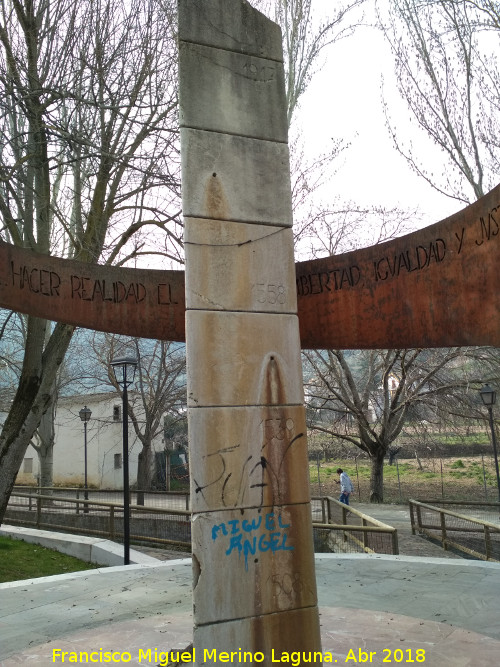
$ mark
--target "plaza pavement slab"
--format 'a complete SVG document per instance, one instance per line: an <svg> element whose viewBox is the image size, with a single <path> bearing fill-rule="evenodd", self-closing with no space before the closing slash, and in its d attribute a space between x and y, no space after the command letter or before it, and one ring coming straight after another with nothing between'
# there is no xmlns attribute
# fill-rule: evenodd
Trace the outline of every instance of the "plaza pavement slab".
<svg viewBox="0 0 500 667"><path fill-rule="evenodd" d="M324 660L350 665L424 664L428 667L489 667L498 663L500 652L500 564L460 559L456 560L382 555L316 554L316 567ZM0 667L8 667L28 663L45 666L62 663L62 651L68 651L63 664L70 664L70 656L78 656L71 664L91 664L79 660L79 652L114 651L121 662L112 664L156 665L165 660L165 653L185 649L192 639L191 561L184 559L153 564L121 566L4 584L0 584ZM264 665L272 665L271 656L266 656ZM196 664L204 664L198 654ZM210 659L205 664L219 664Z"/></svg>

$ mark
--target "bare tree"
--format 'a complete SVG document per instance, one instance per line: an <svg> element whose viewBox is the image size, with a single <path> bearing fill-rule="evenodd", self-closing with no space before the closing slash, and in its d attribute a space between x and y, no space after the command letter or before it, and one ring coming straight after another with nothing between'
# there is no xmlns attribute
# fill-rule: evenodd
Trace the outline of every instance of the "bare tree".
<svg viewBox="0 0 500 667"><path fill-rule="evenodd" d="M179 190L176 116L175 33L173 0L136 0L101 3L85 0L75 4L72 0L11 0L1 3L0 18L0 211L3 237L14 244L47 254L65 255L86 262L121 263L145 253L160 252L176 259L179 255L177 225L179 221ZM26 319L26 342L18 388L0 436L0 523L19 467L43 414L50 408L55 377L73 334L73 326L51 323L31 316ZM155 234L146 236L145 230L155 230Z"/></svg>
<svg viewBox="0 0 500 667"><path fill-rule="evenodd" d="M391 209L375 205L368 207L361 208L353 202L335 202L335 206L318 208L315 213L311 212L306 224L296 231L296 240L307 256L315 258L335 255L387 241L410 231L417 215L414 211L406 211L397 207Z"/></svg>
<svg viewBox="0 0 500 667"><path fill-rule="evenodd" d="M452 348L444 350L439 349L343 351L337 350L304 352L308 367L308 380L306 384L306 398L311 428L356 446L368 455L371 461L370 502L383 502L383 473L384 459L399 436L408 420L422 418L422 410L428 416L444 410L449 414L456 414L460 410L463 415L477 416L466 392L471 387L478 386L487 378L500 378L500 359L496 350L487 348Z"/></svg>
<svg viewBox="0 0 500 667"><path fill-rule="evenodd" d="M352 36L363 21L362 10L366 0L349 0L339 3L331 3L322 15L312 0L260 0L255 4L282 27L286 80L287 115L290 131L290 152L295 243L303 254L314 256L339 253L358 246L382 241L405 231L409 215L401 210L388 210L376 205L371 209L360 209L356 203L342 201L337 197L328 196L326 202L319 200L318 193L324 184L331 181L340 157L350 146L345 137L328 138L323 154L313 157L306 157L297 115L301 100L307 93L307 89L315 74L322 66L326 57L335 57L335 44L341 40ZM367 229L375 234L366 234Z"/></svg>
<svg viewBox="0 0 500 667"><path fill-rule="evenodd" d="M492 47L498 38L498 4L483 0L472 2L465 0L391 0L391 3L378 3L379 24L391 46L394 56L398 91L419 127L443 152L443 173L438 175L436 166L423 162L426 158L392 122L390 102L386 101L386 116L396 149L405 157L414 170L440 192L465 203L480 197L494 184L498 170L499 128L498 121L499 87L498 70ZM307 353L308 360L315 370L308 394L316 410L315 426L359 447L370 457L372 463L371 499L377 501L383 499L383 459L406 425L419 415L441 424L477 416L467 390L493 376L498 378L498 354L493 350L407 350L348 352L336 351ZM356 426L354 430L346 424L345 416L354 416ZM328 410L336 417L325 421L324 414ZM396 386L393 391L387 383L395 379Z"/></svg>
<svg viewBox="0 0 500 667"><path fill-rule="evenodd" d="M53 453L55 441L55 412L57 402L55 396L49 408L43 415L39 425L31 442L31 444L37 453L39 462L39 485L42 487L53 487Z"/></svg>
<svg viewBox="0 0 500 667"><path fill-rule="evenodd" d="M353 18L353 10L364 4L365 0L349 0L339 3L333 3L326 16L322 16L313 10L314 0L259 0L254 4L280 25L283 33L283 45L285 64L287 104L287 114L289 127L292 123L292 117L314 74L321 66L321 58L324 54L325 49L341 39L352 35L362 17Z"/></svg>
<svg viewBox="0 0 500 667"><path fill-rule="evenodd" d="M440 149L442 156L441 168L429 164L425 156L393 125L390 102L385 103L388 124L395 146L414 170L439 192L466 204L480 197L497 183L500 154L500 126L498 119L500 100L500 80L497 58L499 31L499 12L498 3L487 0L472 2L465 0L391 0L391 3L379 3L379 24L394 53L397 88L418 128Z"/></svg>
<svg viewBox="0 0 500 667"><path fill-rule="evenodd" d="M142 491L151 490L155 467L153 443L154 439L164 432L164 422L165 416L181 418L185 415L187 397L185 380L186 362L184 346L177 343L150 340L128 339L110 334L94 334L92 346L99 366L94 377L96 384L111 384L118 392L122 391L116 381L111 365L111 359L131 353L139 360L138 373L135 384L137 390L128 394L129 416L138 440L143 444L138 460L137 488Z"/></svg>

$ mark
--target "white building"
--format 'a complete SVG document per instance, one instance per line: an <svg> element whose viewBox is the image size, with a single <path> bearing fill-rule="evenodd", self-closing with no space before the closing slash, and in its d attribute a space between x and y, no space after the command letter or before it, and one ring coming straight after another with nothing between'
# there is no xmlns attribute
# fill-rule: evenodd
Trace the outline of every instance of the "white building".
<svg viewBox="0 0 500 667"><path fill-rule="evenodd" d="M84 423L80 420L79 411L86 405L92 413L87 425L87 476L89 488L123 488L123 448L122 401L118 394L112 392L79 396L65 397L58 400L55 424L55 442L53 458L53 481L55 485L70 486L84 486L84 464L85 450ZM38 454L31 445L27 451L16 481L19 485L37 483L39 472ZM129 484L134 485L137 479L138 456L143 446L136 435L132 424L129 419ZM159 434L153 443L153 449L157 452L164 451L163 435ZM134 398L131 392L129 398Z"/></svg>

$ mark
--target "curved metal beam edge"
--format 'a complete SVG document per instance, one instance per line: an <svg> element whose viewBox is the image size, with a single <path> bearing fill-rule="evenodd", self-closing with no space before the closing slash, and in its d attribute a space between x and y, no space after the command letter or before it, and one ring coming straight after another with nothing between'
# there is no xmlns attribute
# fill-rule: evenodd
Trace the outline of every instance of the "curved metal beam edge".
<svg viewBox="0 0 500 667"><path fill-rule="evenodd" d="M336 256L296 263L298 307L302 349L325 348L339 349L441 347L472 345L500 346L500 291L498 287L498 262L500 243L500 184L481 199L457 213L433 225L388 242ZM73 325L134 336L175 341L185 341L185 313L184 272L108 267L42 255L0 241L0 306L9 309Z"/></svg>

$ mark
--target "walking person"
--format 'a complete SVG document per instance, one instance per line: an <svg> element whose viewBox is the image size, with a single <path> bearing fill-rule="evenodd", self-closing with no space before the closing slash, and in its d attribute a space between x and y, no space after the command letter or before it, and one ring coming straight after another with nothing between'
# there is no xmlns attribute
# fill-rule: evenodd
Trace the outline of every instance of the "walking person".
<svg viewBox="0 0 500 667"><path fill-rule="evenodd" d="M339 499L339 501L349 506L349 495L353 492L354 488L351 480L348 474L339 467L336 472L339 474L339 479L337 483L339 483L341 488L341 493Z"/></svg>

